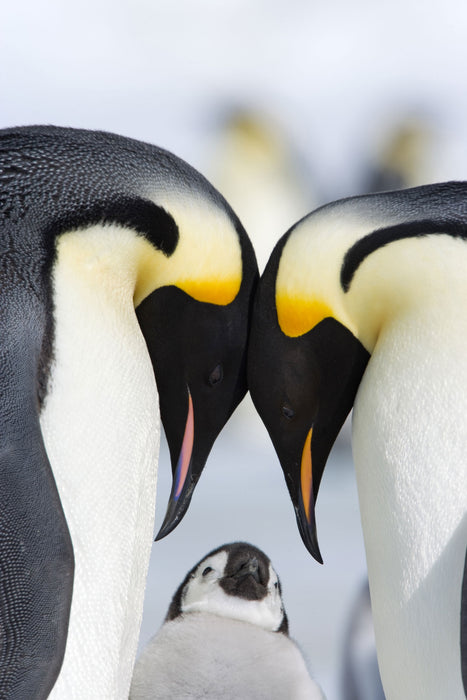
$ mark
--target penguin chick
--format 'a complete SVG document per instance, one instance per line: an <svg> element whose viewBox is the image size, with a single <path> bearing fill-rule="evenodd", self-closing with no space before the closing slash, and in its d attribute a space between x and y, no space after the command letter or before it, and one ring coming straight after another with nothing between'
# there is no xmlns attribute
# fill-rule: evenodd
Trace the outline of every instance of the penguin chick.
<svg viewBox="0 0 467 700"><path fill-rule="evenodd" d="M143 652L135 667L130 693L130 700L165 700L170 697L179 700L232 700L236 699L261 700L323 700L324 696L316 683L310 678L303 658L297 646L288 636L288 620L283 606L280 583L268 557L260 550L248 543L236 542L216 548L192 568L173 596L164 624Z"/></svg>

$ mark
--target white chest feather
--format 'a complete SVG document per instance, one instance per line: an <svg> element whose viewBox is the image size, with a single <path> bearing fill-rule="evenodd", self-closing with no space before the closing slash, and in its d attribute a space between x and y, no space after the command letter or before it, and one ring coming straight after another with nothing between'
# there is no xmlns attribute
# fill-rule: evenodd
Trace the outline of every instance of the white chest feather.
<svg viewBox="0 0 467 700"><path fill-rule="evenodd" d="M467 430L467 359L466 350L467 326L464 294L457 307L450 302L423 310L419 308L400 316L384 330L373 353L358 393L354 411L353 446L369 573L380 667L387 697L420 700L447 698L458 700L464 698L460 669L460 590L467 535Z"/></svg>
<svg viewBox="0 0 467 700"><path fill-rule="evenodd" d="M75 573L71 614L64 665L50 698L126 698L137 645L145 582L153 531L159 436L158 396L149 357L133 308L134 275L131 266L125 275L118 256L109 259L107 253L112 250L112 232L108 241L103 238L102 259L97 251L86 257L75 240L85 232L63 237L54 276L55 325L54 360L51 373L51 384L41 422L46 447L57 484L74 547Z"/></svg>
<svg viewBox="0 0 467 700"><path fill-rule="evenodd" d="M181 700L235 700L242 698L253 700L281 700L288 698L295 700L323 700L323 696L317 684L310 678L304 661L296 645L285 635L268 631L251 624L207 613L190 613L165 624L144 651L136 666L130 694L131 700L166 700L170 698Z"/></svg>

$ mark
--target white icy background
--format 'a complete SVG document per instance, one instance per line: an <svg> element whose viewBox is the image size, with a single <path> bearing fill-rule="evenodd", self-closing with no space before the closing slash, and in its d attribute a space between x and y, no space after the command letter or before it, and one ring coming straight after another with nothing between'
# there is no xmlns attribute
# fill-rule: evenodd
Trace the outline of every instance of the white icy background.
<svg viewBox="0 0 467 700"><path fill-rule="evenodd" d="M250 106L272 115L288 134L307 171L310 202L315 203L359 192L366 171L391 125L410 114L426 119L433 134L427 168L420 174L419 182L467 177L467 6L463 0L438 2L347 0L168 0L83 0L65 3L60 0L18 0L3 4L0 25L0 126L46 123L108 130L152 142L175 152L215 180L219 119L232 105ZM318 501L317 520L324 567L315 564L302 545L279 465L265 432L252 410L242 406L215 446L186 518L174 533L153 547L141 638L144 643L161 623L171 596L187 569L210 548L235 539L247 539L267 551L282 578L291 631L298 641L330 700L337 700L343 632L350 606L366 570L348 437L341 440L325 472ZM161 522L170 488L168 455L162 446L156 526ZM304 211L282 222L278 211L270 240L257 240L258 232L250 231L259 249L270 250L275 239ZM256 192L244 192L262 203L261 181ZM271 198L271 209L279 204Z"/></svg>

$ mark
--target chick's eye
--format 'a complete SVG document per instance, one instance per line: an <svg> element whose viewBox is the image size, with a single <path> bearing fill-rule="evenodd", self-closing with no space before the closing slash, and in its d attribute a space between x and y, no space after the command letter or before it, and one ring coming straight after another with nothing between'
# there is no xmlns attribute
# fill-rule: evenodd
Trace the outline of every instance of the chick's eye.
<svg viewBox="0 0 467 700"><path fill-rule="evenodd" d="M203 577L208 575L211 571L213 571L212 567L207 566L203 571L202 574Z"/></svg>
<svg viewBox="0 0 467 700"><path fill-rule="evenodd" d="M211 386L213 386L221 382L223 378L223 368L221 364L218 364L212 371L208 377L208 381Z"/></svg>
<svg viewBox="0 0 467 700"><path fill-rule="evenodd" d="M282 414L289 420L290 420L295 416L295 412L294 411L288 404L284 404L282 407Z"/></svg>

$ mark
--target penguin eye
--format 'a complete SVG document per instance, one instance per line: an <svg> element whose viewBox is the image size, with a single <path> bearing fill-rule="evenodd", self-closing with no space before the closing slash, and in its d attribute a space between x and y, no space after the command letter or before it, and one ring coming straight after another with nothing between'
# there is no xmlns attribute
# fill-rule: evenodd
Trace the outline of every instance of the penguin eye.
<svg viewBox="0 0 467 700"><path fill-rule="evenodd" d="M208 575L211 571L213 571L212 567L207 566L203 571L202 574L203 577Z"/></svg>
<svg viewBox="0 0 467 700"><path fill-rule="evenodd" d="M283 404L282 409L282 413L286 419L291 420L294 418L295 414L294 410L287 404Z"/></svg>
<svg viewBox="0 0 467 700"><path fill-rule="evenodd" d="M277 580L274 584L275 589L278 589L278 583Z"/></svg>
<svg viewBox="0 0 467 700"><path fill-rule="evenodd" d="M212 371L208 377L208 381L211 386L213 386L219 383L223 380L223 368L221 364L218 364Z"/></svg>

